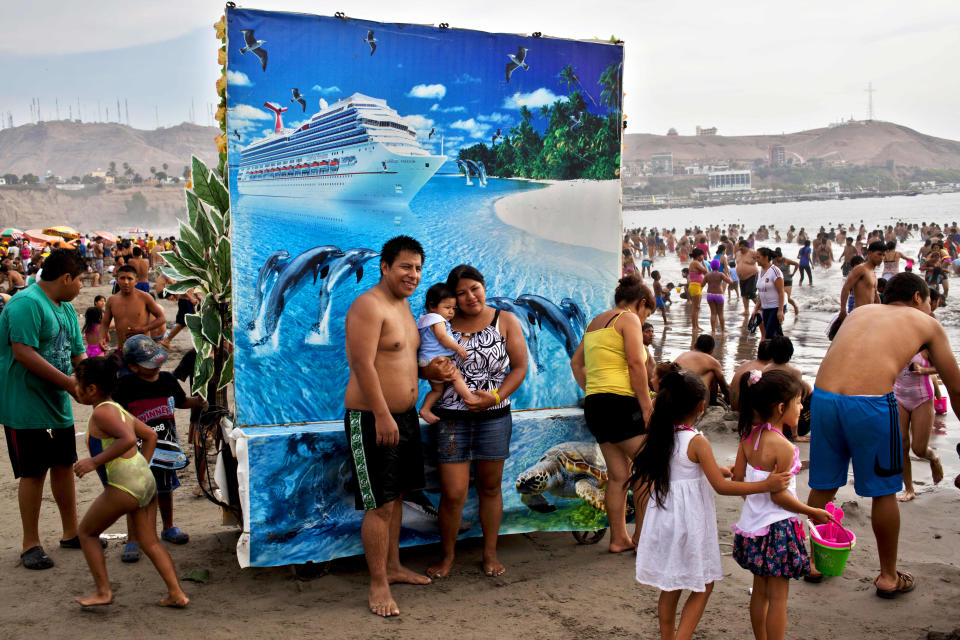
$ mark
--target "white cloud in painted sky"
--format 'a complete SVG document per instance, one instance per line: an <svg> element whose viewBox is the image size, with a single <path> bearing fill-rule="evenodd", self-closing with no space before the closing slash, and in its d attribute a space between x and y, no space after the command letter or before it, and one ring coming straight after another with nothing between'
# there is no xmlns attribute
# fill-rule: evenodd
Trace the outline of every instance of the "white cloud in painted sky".
<svg viewBox="0 0 960 640"><path fill-rule="evenodd" d="M439 100L443 98L446 94L446 87L442 84L420 84L415 86L407 93L407 97L421 98Z"/></svg>
<svg viewBox="0 0 960 640"><path fill-rule="evenodd" d="M508 109L519 109L524 106L531 109L553 104L558 100L565 102L569 99L565 96L558 96L548 89L542 87L532 92L526 93L518 92L504 99L503 108Z"/></svg>

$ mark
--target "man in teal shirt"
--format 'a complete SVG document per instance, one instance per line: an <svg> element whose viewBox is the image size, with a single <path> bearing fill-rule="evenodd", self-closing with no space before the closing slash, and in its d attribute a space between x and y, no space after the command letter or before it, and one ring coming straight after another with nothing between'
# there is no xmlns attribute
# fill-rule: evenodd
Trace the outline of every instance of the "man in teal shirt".
<svg viewBox="0 0 960 640"><path fill-rule="evenodd" d="M77 296L82 286L80 276L86 267L77 252L58 248L45 259L39 282L11 299L0 314L0 422L3 426L14 476L20 480L18 497L23 533L21 560L27 569L47 569L55 564L40 545L39 516L46 472L50 471L52 492L62 519L63 535L59 545L66 548L79 548L73 465L77 459L71 396L75 389L71 368L85 355L76 311L70 302Z"/></svg>

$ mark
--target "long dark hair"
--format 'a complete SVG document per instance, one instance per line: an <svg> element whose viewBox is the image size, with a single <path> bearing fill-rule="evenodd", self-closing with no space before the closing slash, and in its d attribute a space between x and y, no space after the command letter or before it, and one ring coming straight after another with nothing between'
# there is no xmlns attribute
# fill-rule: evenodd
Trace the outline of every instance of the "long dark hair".
<svg viewBox="0 0 960 640"><path fill-rule="evenodd" d="M103 395L110 396L116 388L118 380L118 372L122 364L120 357L115 353L109 356L99 356L80 360L75 369L75 375L83 386L93 385L97 387Z"/></svg>
<svg viewBox="0 0 960 640"><path fill-rule="evenodd" d="M777 404L787 403L802 394L803 388L796 376L784 370L774 369L762 374L759 380L751 383L751 377L755 378L759 370L747 371L741 376L739 395L740 412L738 430L741 440L749 436L755 423L769 421Z"/></svg>
<svg viewBox="0 0 960 640"><path fill-rule="evenodd" d="M662 508L669 490L670 476L670 461L675 442L675 427L679 421L691 413L707 396L707 390L700 376L688 371L668 373L660 382L650 422L647 428L647 438L634 458L633 472L628 481L628 485L636 486L637 483L650 485L657 504Z"/></svg>
<svg viewBox="0 0 960 640"><path fill-rule="evenodd" d="M103 315L103 311L97 306L92 306L87 308L84 315L85 323L82 329L82 333L86 335L92 327L101 323Z"/></svg>

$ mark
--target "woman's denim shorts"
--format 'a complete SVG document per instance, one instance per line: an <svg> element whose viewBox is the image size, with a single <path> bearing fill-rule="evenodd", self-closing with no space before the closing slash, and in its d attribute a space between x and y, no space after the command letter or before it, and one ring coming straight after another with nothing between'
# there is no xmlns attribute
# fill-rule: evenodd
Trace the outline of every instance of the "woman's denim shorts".
<svg viewBox="0 0 960 640"><path fill-rule="evenodd" d="M482 416L450 419L443 418L434 425L438 459L438 463L458 463L479 460L501 461L509 458L509 449L512 432L512 415L508 412L497 417L483 418Z"/></svg>

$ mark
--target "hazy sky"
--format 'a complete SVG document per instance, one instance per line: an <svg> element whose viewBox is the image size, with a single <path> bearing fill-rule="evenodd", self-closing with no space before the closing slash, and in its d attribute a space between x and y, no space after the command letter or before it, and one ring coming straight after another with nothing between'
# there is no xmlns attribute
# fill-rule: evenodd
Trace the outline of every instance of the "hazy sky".
<svg viewBox="0 0 960 640"><path fill-rule="evenodd" d="M448 23L453 27L587 39L617 37L625 41L625 107L629 132L665 133L670 126L689 136L697 125L718 127L721 136L788 132L819 127L842 118L866 118L868 81L874 83L874 116L941 137L960 139L960 84L957 80L960 2L916 0L910 2L841 0L784 3L765 0L659 2L610 0L603 2L492 0L483 3L422 1L414 4L383 0L353 0L348 3L294 0L263 0L244 6L331 15L340 10L353 17L389 22ZM61 118L80 109L86 121L109 105L110 120L116 120L116 98L128 101L131 125L141 128L176 124L191 117L201 124L210 124L207 106L215 102L216 44L211 26L222 14L223 2L206 0L167 0L150 4L111 0L73 4L43 0L0 3L0 52L4 53L0 114L12 113L15 125L30 120L30 99L38 97L43 119L55 118L55 99L59 99Z"/></svg>

